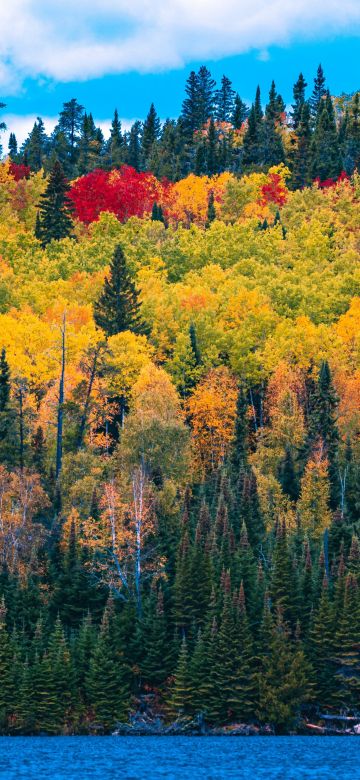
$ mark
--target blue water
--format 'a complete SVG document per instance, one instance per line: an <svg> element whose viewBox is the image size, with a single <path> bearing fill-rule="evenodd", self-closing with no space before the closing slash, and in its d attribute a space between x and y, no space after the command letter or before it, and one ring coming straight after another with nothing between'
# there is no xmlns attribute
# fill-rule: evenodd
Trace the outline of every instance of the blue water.
<svg viewBox="0 0 360 780"><path fill-rule="evenodd" d="M359 776L360 738L276 737L231 738L162 737L129 738L119 737L10 738L2 737L0 741L0 780L40 780L47 778L55 780L151 780L158 778L169 780L219 780L223 778L259 780L307 780L356 780Z"/></svg>

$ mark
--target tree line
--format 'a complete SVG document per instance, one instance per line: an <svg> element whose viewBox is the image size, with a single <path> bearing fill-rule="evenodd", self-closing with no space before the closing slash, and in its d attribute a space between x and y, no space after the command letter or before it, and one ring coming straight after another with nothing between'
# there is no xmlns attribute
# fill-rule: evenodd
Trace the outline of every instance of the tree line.
<svg viewBox="0 0 360 780"><path fill-rule="evenodd" d="M267 170L272 166L285 162L292 171L292 188L302 187L317 179L324 181L337 178L343 170L350 176L359 165L360 153L360 104L359 91L349 96L332 97L320 64L315 78L311 95L307 95L307 84L301 72L293 88L293 101L289 112L273 81L264 107L258 86L253 103L249 108L234 89L230 80L224 75L218 88L206 65L190 73L185 86L185 96L179 118L161 122L153 103L144 122L137 120L128 131L123 131L117 109L114 113L109 138L105 139L101 128L97 127L91 114L74 98L64 104L54 131L47 136L42 118L38 117L28 137L19 149L14 133L10 134L8 153L12 161L28 166L31 171L51 170L55 161L60 161L67 177L72 179L100 168L110 169L126 164L138 171L151 171L156 177L177 181L192 173L212 176L228 170L238 175L249 172Z"/></svg>

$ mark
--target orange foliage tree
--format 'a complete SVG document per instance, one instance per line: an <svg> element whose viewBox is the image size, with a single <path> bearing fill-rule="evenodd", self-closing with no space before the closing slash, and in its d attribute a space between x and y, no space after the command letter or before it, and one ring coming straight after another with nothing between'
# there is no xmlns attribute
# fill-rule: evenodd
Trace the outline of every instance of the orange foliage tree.
<svg viewBox="0 0 360 780"><path fill-rule="evenodd" d="M236 381L225 366L211 370L197 388L189 400L188 407L192 428L195 463L203 474L219 467L224 460L234 433L234 425L236 413L237 387Z"/></svg>

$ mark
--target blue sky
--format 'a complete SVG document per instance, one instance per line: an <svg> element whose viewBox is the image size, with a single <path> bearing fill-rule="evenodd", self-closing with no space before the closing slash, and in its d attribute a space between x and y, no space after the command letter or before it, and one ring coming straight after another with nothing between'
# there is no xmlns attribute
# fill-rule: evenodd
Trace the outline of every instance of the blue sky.
<svg viewBox="0 0 360 780"><path fill-rule="evenodd" d="M287 103L291 101L292 85L300 70L304 72L310 91L317 64L322 63L332 94L360 89L360 0L276 0L135 0L12 0L0 13L2 37L0 44L0 96L6 103L5 120L22 141L38 114L44 117L50 129L63 102L75 96L106 130L116 105L126 125L135 118L144 118L153 99L161 118L178 115L183 97L185 80L190 70L205 62L218 81L225 72L232 80L235 88L246 101L251 101L259 82L265 102L272 77Z"/></svg>

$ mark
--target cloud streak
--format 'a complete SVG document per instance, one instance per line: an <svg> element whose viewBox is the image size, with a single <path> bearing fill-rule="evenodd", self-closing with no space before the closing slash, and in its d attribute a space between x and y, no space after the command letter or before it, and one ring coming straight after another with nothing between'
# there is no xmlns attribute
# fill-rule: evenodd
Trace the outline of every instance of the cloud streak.
<svg viewBox="0 0 360 780"><path fill-rule="evenodd" d="M288 45L291 41L349 32L355 34L360 32L360 0L278 0L166 0L52 0L10 0L1 10L0 73L0 89L8 94L19 90L25 78L47 79L63 82L82 80L135 70L139 72L153 72L180 67L192 60L213 59L245 52L254 49L264 53L270 45Z"/></svg>

